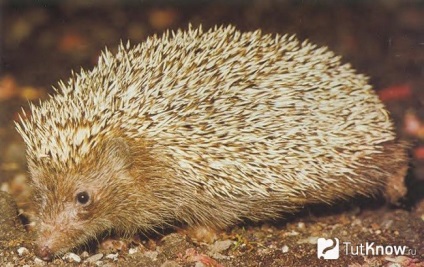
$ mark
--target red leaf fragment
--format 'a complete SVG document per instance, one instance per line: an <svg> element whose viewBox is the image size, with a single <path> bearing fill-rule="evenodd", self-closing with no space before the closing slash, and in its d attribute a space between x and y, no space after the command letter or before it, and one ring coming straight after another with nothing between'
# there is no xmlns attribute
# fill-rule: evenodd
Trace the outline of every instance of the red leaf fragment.
<svg viewBox="0 0 424 267"><path fill-rule="evenodd" d="M83 50L86 48L87 44L87 40L80 34L71 32L66 32L59 41L58 47L59 51L67 53L72 52L76 50Z"/></svg>
<svg viewBox="0 0 424 267"><path fill-rule="evenodd" d="M406 99L412 96L412 91L411 86L407 84L402 84L404 85L397 85L388 87L378 91L378 94L380 98L383 102L399 100Z"/></svg>
<svg viewBox="0 0 424 267"><path fill-rule="evenodd" d="M419 160L424 160L424 146L420 146L416 148L415 147L413 154L414 154L414 158L418 159Z"/></svg>
<svg viewBox="0 0 424 267"><path fill-rule="evenodd" d="M405 132L413 136L424 139L424 123L420 120L416 114L411 112L407 112L405 115L404 120L404 128Z"/></svg>

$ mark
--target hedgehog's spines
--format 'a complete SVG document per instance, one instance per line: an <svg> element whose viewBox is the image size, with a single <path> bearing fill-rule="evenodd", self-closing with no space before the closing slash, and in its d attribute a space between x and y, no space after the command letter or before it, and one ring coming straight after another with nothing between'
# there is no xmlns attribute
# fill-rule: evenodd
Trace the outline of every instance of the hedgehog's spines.
<svg viewBox="0 0 424 267"><path fill-rule="evenodd" d="M59 170L63 166L83 164L83 159L95 148L92 140L109 137L118 128L128 139L143 136L177 165L186 165L188 170L196 170L199 174L193 177L181 170L175 175L191 179L186 183L203 184L211 194L224 194L231 198L243 193L263 195L267 193L267 183L275 184L275 192L288 191L287 183L296 194L309 186L295 180L307 180L314 190L320 186L322 174L334 169L334 176L354 175L356 149L365 157L380 153L380 143L393 140L392 126L383 106L373 92L364 76L356 74L349 65L340 63L340 58L325 47L318 47L308 41L300 41L293 35L276 35L264 34L259 30L242 34L232 26L217 26L204 32L201 26L194 29L190 24L187 31L167 31L160 38L155 35L135 47L122 41L115 56L106 48L100 56L98 65L91 71L72 72L68 83L59 82L59 94L40 104L39 109L31 105L32 117L21 121L20 132L29 143L28 154L35 158L39 155L51 155L50 164ZM243 188L236 187L237 177L246 183ZM278 185L276 177L284 177L285 185ZM224 160L218 151L229 155ZM263 182L259 177L266 177L271 180ZM244 181L252 176L252 181ZM295 172L298 167L302 172Z"/></svg>

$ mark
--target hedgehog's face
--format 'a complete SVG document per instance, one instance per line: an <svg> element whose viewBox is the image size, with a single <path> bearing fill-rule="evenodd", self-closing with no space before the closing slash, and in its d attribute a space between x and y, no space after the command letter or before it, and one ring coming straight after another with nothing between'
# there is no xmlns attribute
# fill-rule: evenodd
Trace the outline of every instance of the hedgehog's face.
<svg viewBox="0 0 424 267"><path fill-rule="evenodd" d="M33 189L38 209L39 221L38 226L37 255L45 260L51 260L55 254L60 254L80 244L84 243L104 231L111 229L127 216L122 210L126 207L125 203L131 198L123 193L134 188L133 180L129 173L129 169L123 158L116 158L117 154L101 150L102 155L97 155L97 162L78 166L73 168L60 171L46 171L45 168L39 169L33 166L40 166L40 164L31 164L30 168L32 175Z"/></svg>

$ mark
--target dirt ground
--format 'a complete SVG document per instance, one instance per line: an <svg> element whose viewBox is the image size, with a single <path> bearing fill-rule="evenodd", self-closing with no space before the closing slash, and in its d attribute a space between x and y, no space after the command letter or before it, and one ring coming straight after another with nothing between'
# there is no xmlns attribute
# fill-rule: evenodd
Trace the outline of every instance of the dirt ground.
<svg viewBox="0 0 424 267"><path fill-rule="evenodd" d="M0 1L1 14L0 19L0 218L0 266L36 266L41 265L72 266L319 266L424 266L424 41L424 1L250 1L90 1L29 1L14 1ZM261 30L267 33L289 33L329 48L342 56L344 61L349 62L360 72L371 77L370 82L390 111L401 139L409 141L411 163L406 182L409 192L398 205L389 205L382 199L356 199L331 206L322 205L307 207L299 213L286 215L282 220L257 224L246 223L218 233L218 240L212 244L198 242L179 231L167 230L163 233L141 236L126 242L112 240L109 248L99 248L94 244L79 249L48 264L35 257L31 219L34 204L29 199L28 177L25 158L25 146L13 126L22 107L27 109L29 101L46 98L58 81L69 77L71 70L91 69L97 61L100 52L105 46L114 52L121 41L141 42L150 35L162 33L166 29L187 28L189 23L207 28L217 24L233 24L242 30ZM319 237L338 238L340 242L340 259L317 259L317 243ZM366 246L373 248L380 246L406 246L403 255L372 255Z"/></svg>

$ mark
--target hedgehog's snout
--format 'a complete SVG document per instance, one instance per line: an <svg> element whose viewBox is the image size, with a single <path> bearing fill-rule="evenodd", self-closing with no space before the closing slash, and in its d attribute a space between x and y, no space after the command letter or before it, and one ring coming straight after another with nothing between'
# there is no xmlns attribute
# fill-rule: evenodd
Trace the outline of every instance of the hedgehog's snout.
<svg viewBox="0 0 424 267"><path fill-rule="evenodd" d="M53 258L54 254L53 252L48 246L45 245L37 247L35 253L37 256L38 257L45 261L51 261Z"/></svg>

